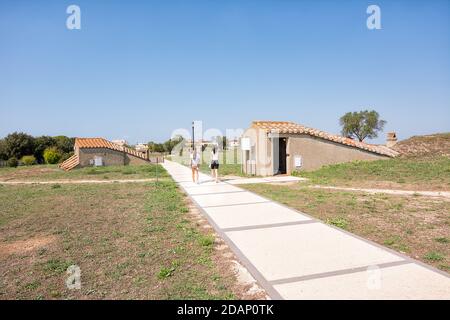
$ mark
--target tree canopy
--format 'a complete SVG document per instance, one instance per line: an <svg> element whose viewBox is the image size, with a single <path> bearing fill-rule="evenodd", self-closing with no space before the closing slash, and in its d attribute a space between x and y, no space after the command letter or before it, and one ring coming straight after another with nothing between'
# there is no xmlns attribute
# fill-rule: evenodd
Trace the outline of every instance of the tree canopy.
<svg viewBox="0 0 450 320"><path fill-rule="evenodd" d="M353 139L356 138L361 142L367 138L372 139L378 137L378 133L383 130L383 128L387 121L379 119L379 113L373 110L369 111L364 109L364 111L354 112L348 112L340 118L340 124L342 127L342 135Z"/></svg>
<svg viewBox="0 0 450 320"><path fill-rule="evenodd" d="M152 141L148 142L149 151L152 152L166 152L171 153L172 149L183 140L183 136L177 136L172 139L170 139L162 143L157 143Z"/></svg>
<svg viewBox="0 0 450 320"><path fill-rule="evenodd" d="M76 139L63 136L58 136L54 137L48 136L44 136L34 137L22 132L16 132L9 134L4 138L0 140L0 160L6 160L11 158L20 159L26 156L34 156L38 163L44 163L44 151L49 148L55 147L61 156L62 160L66 159L73 153L74 141Z"/></svg>
<svg viewBox="0 0 450 320"><path fill-rule="evenodd" d="M19 159L25 155L32 155L34 152L34 138L26 133L20 132L15 132L10 134L4 138L4 145L6 153L8 158L13 158Z"/></svg>

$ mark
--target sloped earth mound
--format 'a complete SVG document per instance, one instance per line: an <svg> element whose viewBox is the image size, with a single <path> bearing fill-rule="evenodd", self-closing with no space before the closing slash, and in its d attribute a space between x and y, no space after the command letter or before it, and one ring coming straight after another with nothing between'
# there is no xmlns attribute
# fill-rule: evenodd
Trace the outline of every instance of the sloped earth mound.
<svg viewBox="0 0 450 320"><path fill-rule="evenodd" d="M401 154L401 157L425 157L446 156L450 156L450 133L440 133L436 134L419 136L414 136L408 139L399 142L392 148Z"/></svg>

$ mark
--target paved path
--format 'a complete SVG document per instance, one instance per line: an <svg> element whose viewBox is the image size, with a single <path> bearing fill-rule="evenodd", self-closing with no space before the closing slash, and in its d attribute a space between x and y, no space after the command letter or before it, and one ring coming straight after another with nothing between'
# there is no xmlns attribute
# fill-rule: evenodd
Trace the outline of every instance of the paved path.
<svg viewBox="0 0 450 320"><path fill-rule="evenodd" d="M8 185L23 185L46 184L98 184L121 183L134 183L151 182L156 180L156 178L147 178L145 179L125 179L91 180L60 180L38 181L0 181L0 186L1 184ZM163 178L158 179L163 181Z"/></svg>
<svg viewBox="0 0 450 320"><path fill-rule="evenodd" d="M207 218L218 234L227 242L238 258L273 299L450 299L450 277L445 273L383 247L336 228L324 224L304 214L227 183L214 183L209 176L200 173L201 184L192 184L190 169L177 163L166 161L163 165L172 176L193 200Z"/></svg>

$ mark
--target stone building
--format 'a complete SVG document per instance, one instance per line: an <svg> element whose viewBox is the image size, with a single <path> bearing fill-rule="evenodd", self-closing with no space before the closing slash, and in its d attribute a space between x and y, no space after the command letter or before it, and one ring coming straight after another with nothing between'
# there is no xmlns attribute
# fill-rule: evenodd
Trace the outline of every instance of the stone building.
<svg viewBox="0 0 450 320"><path fill-rule="evenodd" d="M119 145L102 138L76 138L74 146L74 155L59 165L61 168L67 171L76 168L91 166L131 165L140 164L147 164L151 162L148 156L148 153L139 152L131 148Z"/></svg>
<svg viewBox="0 0 450 320"><path fill-rule="evenodd" d="M251 126L244 133L241 139L243 173L267 176L279 174L289 174L297 170L314 170L326 165L359 160L371 160L386 159L396 156L397 152L383 145L375 145L357 141L352 139L328 133L291 122L281 121L254 121ZM390 145L396 139L395 134L389 133Z"/></svg>

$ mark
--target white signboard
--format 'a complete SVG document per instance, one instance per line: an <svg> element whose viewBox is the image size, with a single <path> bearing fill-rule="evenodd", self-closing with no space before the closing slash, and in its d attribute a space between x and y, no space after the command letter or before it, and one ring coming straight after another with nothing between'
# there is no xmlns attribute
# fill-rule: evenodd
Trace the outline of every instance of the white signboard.
<svg viewBox="0 0 450 320"><path fill-rule="evenodd" d="M302 157L299 155L297 155L294 157L295 167L301 167L302 165Z"/></svg>
<svg viewBox="0 0 450 320"><path fill-rule="evenodd" d="M103 166L103 158L99 156L95 156L94 159L94 166Z"/></svg>
<svg viewBox="0 0 450 320"><path fill-rule="evenodd" d="M250 138L241 138L241 149L244 151L250 151L251 149Z"/></svg>

